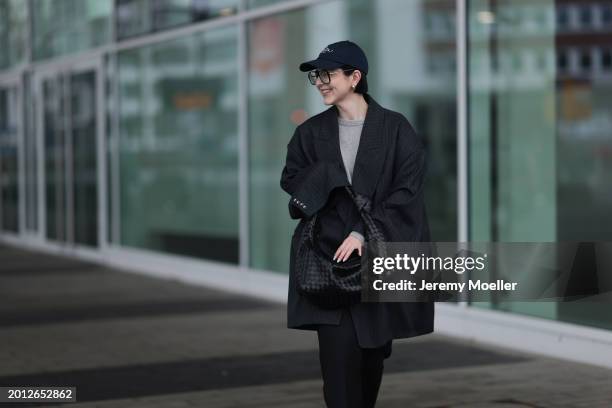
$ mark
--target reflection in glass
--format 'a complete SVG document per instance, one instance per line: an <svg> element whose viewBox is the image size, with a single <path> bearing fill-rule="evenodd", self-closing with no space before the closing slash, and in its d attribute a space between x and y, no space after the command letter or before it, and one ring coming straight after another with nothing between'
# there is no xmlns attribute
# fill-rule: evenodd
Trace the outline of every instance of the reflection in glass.
<svg viewBox="0 0 612 408"><path fill-rule="evenodd" d="M120 201L121 245L150 249L234 263L238 262L239 227L238 206L238 165L237 28L230 26L134 50L121 52L118 57L120 149Z"/></svg>
<svg viewBox="0 0 612 408"><path fill-rule="evenodd" d="M111 20L113 0L32 0L33 44L33 59L38 60L88 49L108 43L111 39Z"/></svg>
<svg viewBox="0 0 612 408"><path fill-rule="evenodd" d="M92 70L72 75L70 84L71 98L70 110L71 128L73 181L74 207L74 241L79 244L96 246L98 242L97 164L96 125L96 97L95 93L96 75Z"/></svg>
<svg viewBox="0 0 612 408"><path fill-rule="evenodd" d="M18 170L17 157L18 117L17 88L12 87L10 88L0 88L0 217L0 230L8 231L16 233L19 232L18 217L18 204L19 200L18 191Z"/></svg>
<svg viewBox="0 0 612 408"><path fill-rule="evenodd" d="M117 26L118 38L122 39L130 37L206 20L236 14L240 0L117 0Z"/></svg>
<svg viewBox="0 0 612 408"><path fill-rule="evenodd" d="M46 237L52 240L63 241L67 240L66 215L67 211L66 198L66 179L65 175L66 159L66 152L65 145L67 136L65 114L65 99L63 95L64 79L58 76L44 80L42 84L43 126L45 194L46 228Z"/></svg>
<svg viewBox="0 0 612 408"><path fill-rule="evenodd" d="M51 240L94 246L98 245L97 165L96 122L96 74L93 70L69 75L62 74L48 77L42 81L44 163L46 227L46 236Z"/></svg>
<svg viewBox="0 0 612 408"><path fill-rule="evenodd" d="M610 26L603 23L611 1L591 1L579 7L569 2L542 0L528 3L470 0L469 7L470 193L470 239L476 241L609 241L612 236L612 183L612 113L609 102L612 91L610 70L606 65L606 56L610 51ZM602 313L601 304L501 304L494 303L485 306L559 320L570 321L601 327L612 327L612 320Z"/></svg>
<svg viewBox="0 0 612 408"><path fill-rule="evenodd" d="M434 239L452 241L456 239L456 128L454 1L415 1L387 0L375 1L336 1L252 21L248 26L249 100L250 247L251 267L288 274L290 238L296 222L289 217L287 206L289 198L278 184L286 155L286 146L296 126L307 118L328 108L306 77L298 68L299 63L314 57L328 44L349 38L359 44L368 56L370 68L368 76L369 92L384 107L403 113L427 141L430 155L426 196L429 219ZM436 22L424 31L420 23L427 18Z"/></svg>
<svg viewBox="0 0 612 408"><path fill-rule="evenodd" d="M14 66L25 61L27 46L26 47L28 25L27 12L27 2L22 0L0 0L0 70Z"/></svg>
<svg viewBox="0 0 612 408"><path fill-rule="evenodd" d="M250 8L254 8L271 5L288 1L289 0L247 0L247 7Z"/></svg>

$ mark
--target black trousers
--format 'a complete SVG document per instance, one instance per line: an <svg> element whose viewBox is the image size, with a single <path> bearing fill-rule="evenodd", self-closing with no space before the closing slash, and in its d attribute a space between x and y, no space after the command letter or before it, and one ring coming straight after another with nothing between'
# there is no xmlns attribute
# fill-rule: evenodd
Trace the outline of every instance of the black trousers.
<svg viewBox="0 0 612 408"><path fill-rule="evenodd" d="M375 406L384 368L384 359L390 356L392 347L392 340L380 348L361 348L358 342L351 316L350 311L343 309L340 325L319 325L317 330L319 345L319 355L323 381L323 389L324 399L328 408L371 408Z"/></svg>

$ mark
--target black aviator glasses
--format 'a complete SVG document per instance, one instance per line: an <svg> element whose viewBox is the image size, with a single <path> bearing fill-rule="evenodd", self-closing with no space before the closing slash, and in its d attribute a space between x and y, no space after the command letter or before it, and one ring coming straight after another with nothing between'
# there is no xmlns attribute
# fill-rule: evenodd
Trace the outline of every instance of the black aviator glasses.
<svg viewBox="0 0 612 408"><path fill-rule="evenodd" d="M315 86L317 77L321 79L322 83L327 84L331 81L331 76L339 72L331 72L331 74L328 70L324 69L317 69L308 72L308 78L311 84ZM342 69L343 72L354 70L352 69Z"/></svg>

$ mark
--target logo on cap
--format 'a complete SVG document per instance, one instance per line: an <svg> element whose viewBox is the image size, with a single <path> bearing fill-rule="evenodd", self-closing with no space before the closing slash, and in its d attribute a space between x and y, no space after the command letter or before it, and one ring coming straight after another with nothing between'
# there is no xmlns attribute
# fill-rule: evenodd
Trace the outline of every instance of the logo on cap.
<svg viewBox="0 0 612 408"><path fill-rule="evenodd" d="M332 53L334 51L328 47L326 47L326 48L322 50L320 54L328 53Z"/></svg>

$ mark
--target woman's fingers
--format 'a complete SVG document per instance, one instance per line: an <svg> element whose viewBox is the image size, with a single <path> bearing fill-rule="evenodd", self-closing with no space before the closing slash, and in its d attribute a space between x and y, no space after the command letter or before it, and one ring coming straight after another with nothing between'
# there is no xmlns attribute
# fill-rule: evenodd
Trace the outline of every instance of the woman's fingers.
<svg viewBox="0 0 612 408"><path fill-rule="evenodd" d="M349 244L343 249L343 251L340 256L340 261L343 262L347 260L352 250Z"/></svg>
<svg viewBox="0 0 612 408"><path fill-rule="evenodd" d="M334 262L337 258L338 262L340 262L340 260L344 254L344 253L346 246L346 239L338 248L336 251L336 253L334 255Z"/></svg>
<svg viewBox="0 0 612 408"><path fill-rule="evenodd" d="M337 258L338 260L342 249L342 244L336 251L333 258L334 262Z"/></svg>
<svg viewBox="0 0 612 408"><path fill-rule="evenodd" d="M347 260L352 252L357 248L359 256L362 254L361 249L362 248L361 243L357 238L350 236L345 239L345 240L337 250L332 260L339 262L343 262Z"/></svg>

